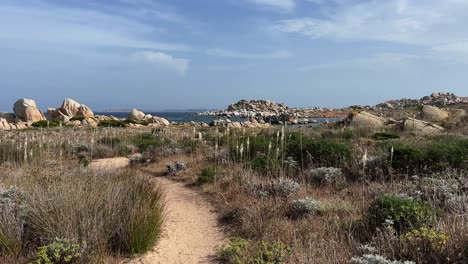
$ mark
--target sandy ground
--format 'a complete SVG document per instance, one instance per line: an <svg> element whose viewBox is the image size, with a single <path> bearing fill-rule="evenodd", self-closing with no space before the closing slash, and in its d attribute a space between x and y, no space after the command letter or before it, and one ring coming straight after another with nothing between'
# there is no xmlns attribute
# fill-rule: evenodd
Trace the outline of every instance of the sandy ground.
<svg viewBox="0 0 468 264"><path fill-rule="evenodd" d="M166 198L166 219L164 225L163 234L155 248L150 252L142 256L129 261L125 261L125 263L136 264L186 264L209 263L216 263L214 260L216 248L223 245L225 241L225 237L222 230L217 221L217 216L212 206L199 194L194 190L186 187L184 183L179 182L163 177L155 177L153 180L156 184L161 186L165 192ZM90 165L91 169L118 169L123 168L129 165L129 160L126 158L113 158L109 159L101 159L92 161ZM162 162L153 167L152 171L144 170L148 173L160 175L166 164Z"/></svg>
<svg viewBox="0 0 468 264"><path fill-rule="evenodd" d="M224 239L223 233L217 222L216 215L213 211L213 208L195 191L188 188L182 183L177 182L164 178L154 178L166 190L167 204L167 217L164 230L162 237L153 251L144 256L134 260L130 263L159 264L178 264L215 263L214 258L216 247L223 245Z"/></svg>
<svg viewBox="0 0 468 264"><path fill-rule="evenodd" d="M123 168L129 165L130 163L129 159L124 157L118 157L120 158L115 158L99 159L91 161L89 167L94 170L111 169L118 169Z"/></svg>

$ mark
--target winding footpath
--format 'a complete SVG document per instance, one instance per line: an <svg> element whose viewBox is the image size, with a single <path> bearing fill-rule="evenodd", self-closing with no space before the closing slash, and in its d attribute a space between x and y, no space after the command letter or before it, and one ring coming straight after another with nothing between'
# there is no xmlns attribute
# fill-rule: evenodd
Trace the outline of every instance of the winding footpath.
<svg viewBox="0 0 468 264"><path fill-rule="evenodd" d="M162 187L166 195L166 217L163 234L155 248L147 254L132 260L130 264L186 264L209 263L216 263L214 259L217 247L222 246L225 239L222 229L218 224L217 217L213 207L199 194L194 190L186 187L184 183L174 181L170 179L162 177L157 177L153 180Z"/></svg>

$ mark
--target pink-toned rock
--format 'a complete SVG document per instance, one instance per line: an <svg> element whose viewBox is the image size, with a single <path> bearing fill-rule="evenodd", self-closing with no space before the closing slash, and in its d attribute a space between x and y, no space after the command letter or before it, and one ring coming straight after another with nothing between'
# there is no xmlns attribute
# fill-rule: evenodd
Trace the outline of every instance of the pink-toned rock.
<svg viewBox="0 0 468 264"><path fill-rule="evenodd" d="M68 98L63 101L62 105L59 110L60 110L60 112L67 116L71 118L77 116L82 116L88 118L93 118L94 114L92 110L88 107L75 101L75 100Z"/></svg>
<svg viewBox="0 0 468 264"><path fill-rule="evenodd" d="M13 109L16 117L17 121L30 122L35 122L39 121L46 120L46 119L43 113L38 109L34 100L30 99L24 99L24 98L15 102Z"/></svg>

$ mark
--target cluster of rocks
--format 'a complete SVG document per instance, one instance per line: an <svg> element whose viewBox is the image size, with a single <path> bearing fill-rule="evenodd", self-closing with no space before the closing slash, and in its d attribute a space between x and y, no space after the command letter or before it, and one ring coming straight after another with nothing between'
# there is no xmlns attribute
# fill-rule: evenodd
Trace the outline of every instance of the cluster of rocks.
<svg viewBox="0 0 468 264"><path fill-rule="evenodd" d="M21 99L15 102L13 108L14 113L0 113L0 129L5 130L23 129L32 127L34 123L41 121L58 122L64 125L97 127L101 121L119 121L120 119L113 116L95 115L91 108L72 99L66 98L59 108L48 108L45 114L40 110L38 108L34 100L30 99ZM160 126L168 126L172 124L166 119L149 115L145 115L143 112L133 109L129 115L129 119L137 122L129 123L129 126L134 127L144 126L137 123L138 121L143 121L149 126L157 127Z"/></svg>
<svg viewBox="0 0 468 264"><path fill-rule="evenodd" d="M218 111L211 111L200 113L197 115L206 116L214 116L230 118L255 118L258 122L263 121L274 125L289 124L303 124L318 123L314 118L336 118L345 117L349 111L349 109L344 109L322 108L318 107L310 108L291 108L282 103L277 103L267 100L242 100L234 104L229 105L227 109Z"/></svg>
<svg viewBox="0 0 468 264"><path fill-rule="evenodd" d="M419 119L408 117L398 120L377 116L365 111L355 112L351 113L344 122L354 128L374 130L397 129L405 131L414 131L423 134L436 134L444 131L444 127L439 124L445 124L451 122L461 122L467 115L466 111L462 109L455 109L447 111L434 106L424 105L421 109L419 115Z"/></svg>
<svg viewBox="0 0 468 264"><path fill-rule="evenodd" d="M267 128L271 127L271 124L266 122L262 120L259 121L255 118L249 118L248 120L241 122L232 122L232 121L228 119L219 120L215 120L209 125L212 126L219 127L240 128Z"/></svg>
<svg viewBox="0 0 468 264"><path fill-rule="evenodd" d="M462 104L468 104L468 97L459 97L452 93L442 93L432 93L431 95L422 97L421 99L408 99L392 100L381 103L373 107L377 109L400 109L416 107L423 106L423 105L442 106Z"/></svg>
<svg viewBox="0 0 468 264"><path fill-rule="evenodd" d="M128 115L128 119L130 120L149 123L149 125L154 126L168 126L172 124L167 120L167 119L150 115L136 109L133 109Z"/></svg>
<svg viewBox="0 0 468 264"><path fill-rule="evenodd" d="M365 110L377 112L381 110L395 110L407 108L420 107L425 105L430 106L442 106L462 104L468 104L468 97L461 97L457 96L452 93L434 93L419 99L407 99L393 100L378 104L374 106L362 106L360 105L347 107L339 109L315 107L309 108L291 108L282 103L277 103L267 100L242 100L234 104L229 105L227 109L223 110L205 112L197 114L203 116L214 116L230 118L234 117L239 118L255 118L273 124L306 124L315 123L314 118L342 118L347 116L349 112L355 109Z"/></svg>

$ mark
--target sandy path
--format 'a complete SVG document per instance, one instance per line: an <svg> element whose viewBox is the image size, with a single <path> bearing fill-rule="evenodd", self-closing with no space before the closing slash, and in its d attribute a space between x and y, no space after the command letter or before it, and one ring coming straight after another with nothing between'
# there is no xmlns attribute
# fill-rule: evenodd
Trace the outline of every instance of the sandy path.
<svg viewBox="0 0 468 264"><path fill-rule="evenodd" d="M217 222L217 218L211 206L205 201L203 197L193 190L187 187L182 183L165 178L158 177L153 180L158 183L165 189L167 202L167 216L162 237L153 251L139 258L133 260L129 263L136 264L176 264L217 263L213 260L215 253L215 249L223 244L224 240L224 236L222 231Z"/></svg>
<svg viewBox="0 0 468 264"><path fill-rule="evenodd" d="M127 158L123 157L119 157L117 158L110 158L93 160L89 165L89 167L93 170L107 170L120 169L126 167L130 164L130 160Z"/></svg>

